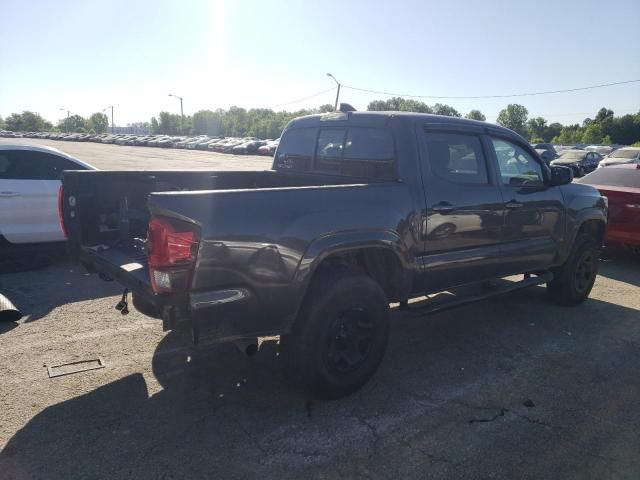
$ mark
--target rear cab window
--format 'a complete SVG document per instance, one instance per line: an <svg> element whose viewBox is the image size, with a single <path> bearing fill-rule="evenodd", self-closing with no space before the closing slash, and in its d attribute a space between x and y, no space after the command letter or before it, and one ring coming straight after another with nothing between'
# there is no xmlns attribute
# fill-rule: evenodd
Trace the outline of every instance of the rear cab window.
<svg viewBox="0 0 640 480"><path fill-rule="evenodd" d="M274 165L276 169L340 175L345 176L396 179L394 142L392 132L387 127L304 127L288 129L285 133L277 151Z"/></svg>

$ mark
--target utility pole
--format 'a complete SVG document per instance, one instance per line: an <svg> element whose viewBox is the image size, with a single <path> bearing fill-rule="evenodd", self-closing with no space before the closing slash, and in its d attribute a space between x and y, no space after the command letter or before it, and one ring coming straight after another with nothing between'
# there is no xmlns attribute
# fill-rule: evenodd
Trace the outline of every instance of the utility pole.
<svg viewBox="0 0 640 480"><path fill-rule="evenodd" d="M112 106L110 106L103 109L102 112L104 112L109 109L111 109L111 133L114 134L114 124L113 119L114 115L113 110L114 112L114 107Z"/></svg>
<svg viewBox="0 0 640 480"><path fill-rule="evenodd" d="M326 75L330 77L336 82L337 86L337 91L334 108L334 111L337 111L338 107L339 97L340 93L341 85L338 81L331 73L327 73Z"/></svg>
<svg viewBox="0 0 640 480"><path fill-rule="evenodd" d="M67 113L67 120L69 120L70 116L70 111L68 109L60 108L61 111L66 111ZM67 128L67 132L69 127L68 121L66 126Z"/></svg>
<svg viewBox="0 0 640 480"><path fill-rule="evenodd" d="M183 103L183 97L176 95L172 94L168 94L168 96L177 98L180 102L181 112L181 133L184 134L184 122Z"/></svg>

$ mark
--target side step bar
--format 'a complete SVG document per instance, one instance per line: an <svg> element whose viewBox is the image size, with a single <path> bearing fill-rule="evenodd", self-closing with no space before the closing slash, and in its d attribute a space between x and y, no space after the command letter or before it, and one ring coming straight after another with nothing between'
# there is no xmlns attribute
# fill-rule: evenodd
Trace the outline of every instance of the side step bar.
<svg viewBox="0 0 640 480"><path fill-rule="evenodd" d="M552 272L545 272L538 275L532 274L526 274L523 280L515 282L509 281L502 279L495 279L501 285L495 285L491 282L482 284L469 285L453 289L447 293L443 292L436 294L436 298L426 300L407 305L400 308L404 313L408 313L414 315L421 315L437 313L465 305L481 301L515 291L521 289L538 285L549 282L554 278ZM480 292L467 293L468 290L474 287L481 290ZM440 300L439 296L449 297L445 300Z"/></svg>

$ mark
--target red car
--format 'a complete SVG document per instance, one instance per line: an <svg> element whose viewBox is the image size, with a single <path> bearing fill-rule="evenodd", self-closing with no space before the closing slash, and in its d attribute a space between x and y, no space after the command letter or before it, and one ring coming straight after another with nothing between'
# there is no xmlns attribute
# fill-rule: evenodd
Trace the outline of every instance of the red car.
<svg viewBox="0 0 640 480"><path fill-rule="evenodd" d="M608 197L609 207L609 221L606 242L630 247L640 254L640 165L632 164L624 164L599 169L576 181L591 185L599 190L603 196Z"/></svg>

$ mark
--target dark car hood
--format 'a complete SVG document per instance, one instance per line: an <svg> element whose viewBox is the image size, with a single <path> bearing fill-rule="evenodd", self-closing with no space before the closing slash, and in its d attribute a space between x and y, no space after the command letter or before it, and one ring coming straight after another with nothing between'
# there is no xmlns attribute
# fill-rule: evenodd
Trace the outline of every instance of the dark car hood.
<svg viewBox="0 0 640 480"><path fill-rule="evenodd" d="M578 163L583 159L556 159L551 162L551 163L555 165L563 165Z"/></svg>

